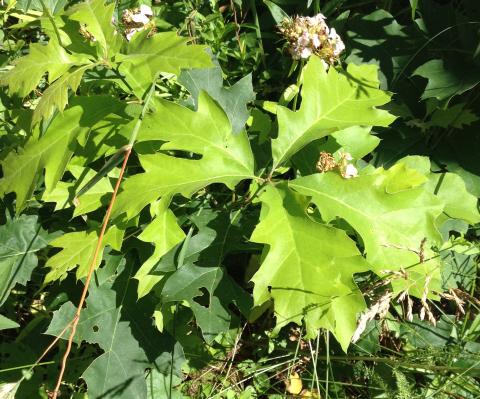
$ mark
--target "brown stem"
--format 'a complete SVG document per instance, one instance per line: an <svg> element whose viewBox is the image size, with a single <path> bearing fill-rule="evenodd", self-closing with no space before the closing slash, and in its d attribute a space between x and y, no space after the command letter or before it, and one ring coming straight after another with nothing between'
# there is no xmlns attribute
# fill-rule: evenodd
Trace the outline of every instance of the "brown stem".
<svg viewBox="0 0 480 399"><path fill-rule="evenodd" d="M60 387L66 367L67 362L71 349L81 313L87 294L90 283L98 256L99 255L103 240L110 216L122 179L132 148L130 146L125 153L123 164L106 213L103 222L100 234L99 235L94 253L85 282L85 284L76 313L73 319L69 324L72 328L69 336L66 350L62 360L61 368L55 388L53 392L51 392L51 398L56 399L60 392Z"/></svg>

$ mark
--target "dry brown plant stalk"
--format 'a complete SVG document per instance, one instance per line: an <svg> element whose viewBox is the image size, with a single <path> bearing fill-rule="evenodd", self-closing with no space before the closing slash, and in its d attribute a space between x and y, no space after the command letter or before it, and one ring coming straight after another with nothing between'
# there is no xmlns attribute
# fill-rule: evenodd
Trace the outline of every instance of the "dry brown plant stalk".
<svg viewBox="0 0 480 399"><path fill-rule="evenodd" d="M107 228L111 213L123 176L132 148L131 146L128 146L125 151L123 163L108 207L104 218L93 257L91 261L80 300L73 320L69 323L64 331L71 326L71 329L67 344L67 347L63 357L60 371L54 391L50 392L49 395L52 399L56 399L60 393L60 388L70 352L72 347L74 338L80 317L86 298L91 280L102 244L105 233ZM51 344L47 350L48 351L60 337L57 337L53 344Z"/></svg>

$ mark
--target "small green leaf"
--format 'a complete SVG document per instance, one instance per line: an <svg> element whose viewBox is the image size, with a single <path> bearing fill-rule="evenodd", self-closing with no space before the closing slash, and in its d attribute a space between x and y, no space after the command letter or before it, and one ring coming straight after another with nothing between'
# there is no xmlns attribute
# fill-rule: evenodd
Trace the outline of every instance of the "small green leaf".
<svg viewBox="0 0 480 399"><path fill-rule="evenodd" d="M96 64L89 64L82 66L73 71L66 72L45 90L33 113L32 124L34 125L42 119L50 117L57 108L61 112L63 111L68 102L68 90L71 89L73 93L78 89L85 71L94 67Z"/></svg>
<svg viewBox="0 0 480 399"><path fill-rule="evenodd" d="M54 281L64 279L68 271L73 269L78 266L76 274L77 278L80 279L86 276L93 256L98 239L98 233L95 231L92 232L81 231L64 234L50 243L53 247L62 248L60 252L49 258L45 266L51 269L45 277L45 284ZM115 226L111 226L105 235L100 252L95 267L99 266L102 260L103 249L108 245L115 249L120 250L124 232Z"/></svg>
<svg viewBox="0 0 480 399"><path fill-rule="evenodd" d="M277 24L280 24L285 18L289 18L288 14L279 6L272 1L267 0L263 0L263 2L268 8L273 18Z"/></svg>
<svg viewBox="0 0 480 399"><path fill-rule="evenodd" d="M77 21L85 26L86 30L93 35L95 41L99 46L98 56L105 59L112 57L119 48L122 42L121 35L116 30L112 22L113 13L115 8L115 2L108 4L103 0L87 0L74 5L67 10L67 14L71 20Z"/></svg>
<svg viewBox="0 0 480 399"><path fill-rule="evenodd" d="M460 129L466 125L469 125L479 120L480 118L474 113L470 110L466 108L466 104L462 103L463 104L456 104L453 106L446 109L438 109L434 111L431 117L431 120L427 123L427 127L436 126L444 128L455 128Z"/></svg>
<svg viewBox="0 0 480 399"><path fill-rule="evenodd" d="M437 197L441 198L445 205L444 208L444 212L451 218L464 220L465 221L472 225L480 222L480 214L477 205L477 198L466 190L465 184L461 177L453 173L432 173L429 177L429 181L427 186Z"/></svg>

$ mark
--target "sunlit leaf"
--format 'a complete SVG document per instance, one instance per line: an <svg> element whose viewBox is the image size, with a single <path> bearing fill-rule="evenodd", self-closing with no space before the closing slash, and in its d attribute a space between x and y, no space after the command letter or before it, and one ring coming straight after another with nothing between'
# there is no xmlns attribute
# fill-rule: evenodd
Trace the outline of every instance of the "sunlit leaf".
<svg viewBox="0 0 480 399"><path fill-rule="evenodd" d="M275 168L306 145L312 141L323 137L335 131L358 125L375 126L387 126L394 120L393 116L386 111L374 108L389 102L390 98L388 94L378 89L377 67L370 65L357 66L353 64L349 64L346 72L339 72L334 68L329 68L328 73L319 58L313 56L304 70L304 80L302 92L302 103L299 110L295 111L279 106L277 110L279 130L277 139L272 140L272 149Z"/></svg>
<svg viewBox="0 0 480 399"><path fill-rule="evenodd" d="M243 132L233 136L227 116L219 106L203 91L199 97L199 106L197 112L164 100L154 101L155 112L145 117L139 137L139 141L158 140L167 142L160 148L165 151L176 150L200 155L201 159L187 159L161 153L139 156L141 164L145 172L131 177L123 184L123 191L119 196L114 213L118 215L124 212L130 217L134 216L144 207L163 195L179 193L189 198L193 193L212 183L223 183L231 188L243 179L253 178L254 161L247 135Z"/></svg>
<svg viewBox="0 0 480 399"><path fill-rule="evenodd" d="M346 351L356 327L357 314L364 310L365 304L363 297L353 281L353 274L369 270L369 266L357 249L354 241L349 238L344 231L324 225L309 218L306 211L308 199L292 192L284 185L275 187L269 185L260 197L262 204L261 221L254 231L251 240L255 242L267 244L263 261L257 273L253 276L255 305L260 305L272 297L278 326L283 326L291 322L299 324L304 319L308 336L315 336L318 328L323 327L332 332Z"/></svg>

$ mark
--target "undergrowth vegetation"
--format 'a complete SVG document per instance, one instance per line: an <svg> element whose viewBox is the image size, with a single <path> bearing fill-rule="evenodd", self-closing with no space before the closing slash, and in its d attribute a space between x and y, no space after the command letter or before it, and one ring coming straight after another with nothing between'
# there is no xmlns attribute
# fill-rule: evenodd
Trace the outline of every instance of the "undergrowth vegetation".
<svg viewBox="0 0 480 399"><path fill-rule="evenodd" d="M2 2L0 41L0 398L144 399L157 398L480 398L479 206L480 188L480 5L479 1L301 0L170 0L138 2L134 0L11 0Z"/></svg>

